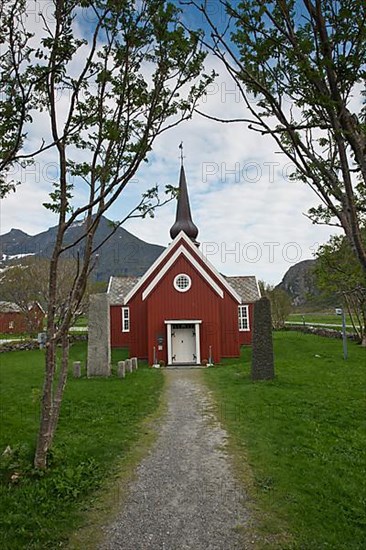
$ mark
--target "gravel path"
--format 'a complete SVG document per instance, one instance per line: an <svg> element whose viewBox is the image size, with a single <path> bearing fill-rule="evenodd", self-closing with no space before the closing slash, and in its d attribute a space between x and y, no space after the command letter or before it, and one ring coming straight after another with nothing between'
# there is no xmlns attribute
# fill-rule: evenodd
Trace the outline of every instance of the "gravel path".
<svg viewBox="0 0 366 550"><path fill-rule="evenodd" d="M245 493L234 479L229 459L225 450L227 435L213 415L209 393L201 380L202 373L197 370L177 370L165 371L167 378L167 411L159 427L159 435L154 447L138 467L136 480L132 482L129 493L123 509L112 525L105 528L105 539L99 549L147 550L227 550L253 548L253 543L246 531L250 518L245 506Z"/></svg>

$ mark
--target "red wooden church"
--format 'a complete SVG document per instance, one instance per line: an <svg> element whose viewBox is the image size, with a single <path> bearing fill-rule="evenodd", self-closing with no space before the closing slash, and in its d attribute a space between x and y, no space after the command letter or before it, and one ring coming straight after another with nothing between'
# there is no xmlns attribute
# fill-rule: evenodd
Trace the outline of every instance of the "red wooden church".
<svg viewBox="0 0 366 550"><path fill-rule="evenodd" d="M162 360L168 365L201 364L203 360L219 363L223 357L239 357L241 344L251 344L253 304L260 296L256 278L252 276L226 277L219 273L201 252L197 241L198 231L192 220L185 173L182 165L180 176L176 220L170 231L172 242L142 277L111 277L108 288L110 304L111 347L129 347L130 356L146 359L152 364Z"/></svg>

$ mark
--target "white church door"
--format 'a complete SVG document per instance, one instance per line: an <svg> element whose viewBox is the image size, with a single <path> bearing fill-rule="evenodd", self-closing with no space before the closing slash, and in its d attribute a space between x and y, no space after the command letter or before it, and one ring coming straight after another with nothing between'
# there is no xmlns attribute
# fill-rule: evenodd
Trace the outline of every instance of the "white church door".
<svg viewBox="0 0 366 550"><path fill-rule="evenodd" d="M172 326L171 332L172 342L172 364L188 364L197 363L196 344L196 332L194 324L188 324L184 325L177 324Z"/></svg>

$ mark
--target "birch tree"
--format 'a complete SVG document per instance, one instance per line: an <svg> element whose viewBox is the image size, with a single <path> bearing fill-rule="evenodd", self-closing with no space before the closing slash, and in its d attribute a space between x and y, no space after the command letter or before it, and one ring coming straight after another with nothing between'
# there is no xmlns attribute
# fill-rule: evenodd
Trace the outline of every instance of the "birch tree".
<svg viewBox="0 0 366 550"><path fill-rule="evenodd" d="M304 182L311 187L320 202L319 206L312 208L308 214L313 223L323 223L342 227L354 253L366 276L366 248L361 236L361 228L366 216L366 127L365 123L366 29L365 0L217 0L214 11L211 2L196 0L182 3L195 7L202 15L208 29L205 39L206 46L220 60L237 86L245 106L244 117L227 121L220 115L209 117L224 122L245 122L250 129L263 135L270 135L293 166L292 178Z"/></svg>
<svg viewBox="0 0 366 550"><path fill-rule="evenodd" d="M30 49L28 42L31 35L26 32L23 19L25 12L25 0L15 0L11 2L0 0L0 198L3 198L6 194L15 189L15 182L7 177L22 147L25 136L25 126L30 117L29 113L31 106L31 86L25 66L29 59Z"/></svg>
<svg viewBox="0 0 366 550"><path fill-rule="evenodd" d="M45 353L45 377L42 398L40 425L34 462L35 468L46 468L47 454L54 438L67 377L69 352L68 331L81 302L97 253L94 237L102 216L123 192L147 156L158 136L191 116L210 79L201 74L204 55L201 50L199 33L185 31L180 23L180 11L170 3L160 0L134 2L129 0L51 0L52 16L49 3L47 13L40 13L42 24L38 46L32 54L30 74L35 84L33 91L34 107L46 113L49 120L51 152L56 160L58 168L50 198L45 204L58 218L56 239L50 261L47 321L47 341ZM59 263L70 248L77 250L74 279L61 315L57 315L57 299L60 280ZM152 215L155 208L165 203L175 192L169 187L163 200L154 187L143 193L140 202L115 225L120 225L127 217ZM76 223L82 223L82 236L73 243L67 239L68 231ZM60 345L62 350L60 360L55 352Z"/></svg>

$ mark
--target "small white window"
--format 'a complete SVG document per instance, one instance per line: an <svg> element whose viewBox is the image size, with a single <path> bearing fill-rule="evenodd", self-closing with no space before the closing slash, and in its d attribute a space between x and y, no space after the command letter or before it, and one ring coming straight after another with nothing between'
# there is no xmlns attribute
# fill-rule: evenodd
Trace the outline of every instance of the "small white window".
<svg viewBox="0 0 366 550"><path fill-rule="evenodd" d="M250 330L249 325L249 309L247 305L240 305L242 306L238 306L238 315L239 331L248 331Z"/></svg>
<svg viewBox="0 0 366 550"><path fill-rule="evenodd" d="M188 275L184 274L180 274L175 277L174 282L174 288L180 292L185 292L189 290L191 286L192 282L190 277Z"/></svg>
<svg viewBox="0 0 366 550"><path fill-rule="evenodd" d="M129 332L130 330L130 314L129 307L122 307L122 332Z"/></svg>
<svg viewBox="0 0 366 550"><path fill-rule="evenodd" d="M9 324L9 329L14 329L14 321L10 321Z"/></svg>

